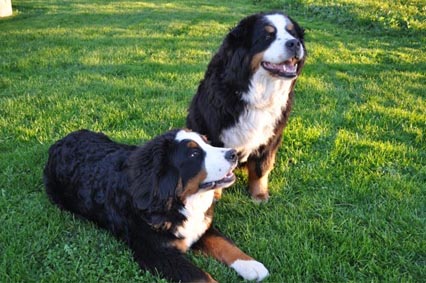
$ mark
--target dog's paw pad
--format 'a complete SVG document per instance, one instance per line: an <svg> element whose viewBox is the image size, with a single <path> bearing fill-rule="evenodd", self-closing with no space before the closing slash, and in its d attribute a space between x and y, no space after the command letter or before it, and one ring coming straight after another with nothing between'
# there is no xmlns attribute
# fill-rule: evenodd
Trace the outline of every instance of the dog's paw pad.
<svg viewBox="0 0 426 283"><path fill-rule="evenodd" d="M257 261L253 260L236 260L231 266L238 274L246 280L253 280L260 281L262 280L270 274L263 264Z"/></svg>

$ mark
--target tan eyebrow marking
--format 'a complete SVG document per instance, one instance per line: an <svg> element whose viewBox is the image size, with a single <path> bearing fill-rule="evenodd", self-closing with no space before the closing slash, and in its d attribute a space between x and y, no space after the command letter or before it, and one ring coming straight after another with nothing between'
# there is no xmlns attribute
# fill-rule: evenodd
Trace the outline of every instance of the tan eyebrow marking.
<svg viewBox="0 0 426 283"><path fill-rule="evenodd" d="M187 143L187 147L190 148L198 148L199 147L197 143L194 141L190 141Z"/></svg>
<svg viewBox="0 0 426 283"><path fill-rule="evenodd" d="M270 33L274 33L275 32L275 28L274 27L270 25L266 25L264 28L266 32Z"/></svg>
<svg viewBox="0 0 426 283"><path fill-rule="evenodd" d="M294 29L294 25L291 23L290 23L286 25L286 29L289 31L293 30Z"/></svg>

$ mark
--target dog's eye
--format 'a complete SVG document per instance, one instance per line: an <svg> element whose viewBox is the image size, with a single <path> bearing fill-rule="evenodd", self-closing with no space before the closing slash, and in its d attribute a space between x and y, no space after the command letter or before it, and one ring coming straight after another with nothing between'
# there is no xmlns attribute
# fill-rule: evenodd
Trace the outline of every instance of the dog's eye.
<svg viewBox="0 0 426 283"><path fill-rule="evenodd" d="M264 37L268 40L272 39L273 38L275 34L273 33L267 33L266 37Z"/></svg>
<svg viewBox="0 0 426 283"><path fill-rule="evenodd" d="M192 149L189 153L189 157L192 158L198 157L200 155L200 151L195 149L193 151Z"/></svg>

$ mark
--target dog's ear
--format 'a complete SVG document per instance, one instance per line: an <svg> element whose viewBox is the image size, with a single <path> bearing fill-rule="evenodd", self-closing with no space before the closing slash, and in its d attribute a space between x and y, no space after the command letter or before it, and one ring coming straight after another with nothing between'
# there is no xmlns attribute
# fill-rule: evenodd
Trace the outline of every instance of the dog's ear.
<svg viewBox="0 0 426 283"><path fill-rule="evenodd" d="M176 133L176 129L165 134L155 138L138 149L133 153L129 159L129 179L130 185L129 189L133 202L133 207L137 210L143 211L147 215L152 214L161 214L169 210L173 204L176 196L176 190L179 189L179 174L176 168L171 165L170 158L174 150L174 140Z"/></svg>
<svg viewBox="0 0 426 283"><path fill-rule="evenodd" d="M253 29L253 27L258 20L259 16L255 14L247 17L241 20L238 24L238 25L231 29L226 38L228 40L232 42L230 43L237 43L241 45L251 44L250 41L251 38L250 33ZM248 40L248 42L244 41Z"/></svg>
<svg viewBox="0 0 426 283"><path fill-rule="evenodd" d="M172 207L175 201L177 196L181 189L181 183L179 173L177 169L169 165L168 168L164 168L154 178L154 189L151 195L150 202L148 210L154 211L169 211Z"/></svg>
<svg viewBox="0 0 426 283"><path fill-rule="evenodd" d="M250 57L247 49L239 47L235 50L230 57L224 74L225 74L224 81L234 86L238 89L246 85L246 81L249 79L250 73Z"/></svg>
<svg viewBox="0 0 426 283"><path fill-rule="evenodd" d="M238 25L231 30L226 37L221 48L221 53L224 54L223 60L225 64L224 75L224 81L229 84L238 89L246 85L246 81L250 78L250 67L251 59L250 48L252 44L252 33L254 24L258 21L258 15L252 15L241 20Z"/></svg>

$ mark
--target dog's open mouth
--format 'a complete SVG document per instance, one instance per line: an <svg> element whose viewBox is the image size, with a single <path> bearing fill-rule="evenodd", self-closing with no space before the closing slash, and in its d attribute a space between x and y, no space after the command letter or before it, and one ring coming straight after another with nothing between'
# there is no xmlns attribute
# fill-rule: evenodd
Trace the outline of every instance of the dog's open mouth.
<svg viewBox="0 0 426 283"><path fill-rule="evenodd" d="M268 71L273 75L280 76L280 77L293 78L297 76L297 62L298 62L296 58L293 58L288 60L281 63L275 64L270 62L264 61L261 64L264 69Z"/></svg>
<svg viewBox="0 0 426 283"><path fill-rule="evenodd" d="M204 183L201 183L199 186L200 189L208 190L212 189L223 188L229 187L231 185L235 182L236 178L235 174L231 171L234 169L231 169L225 176L225 177L219 180L215 181L208 182Z"/></svg>

